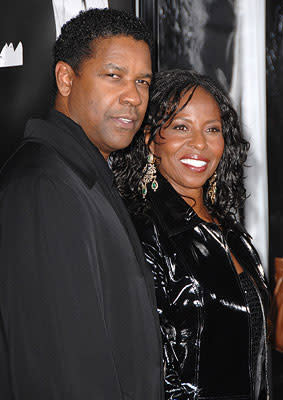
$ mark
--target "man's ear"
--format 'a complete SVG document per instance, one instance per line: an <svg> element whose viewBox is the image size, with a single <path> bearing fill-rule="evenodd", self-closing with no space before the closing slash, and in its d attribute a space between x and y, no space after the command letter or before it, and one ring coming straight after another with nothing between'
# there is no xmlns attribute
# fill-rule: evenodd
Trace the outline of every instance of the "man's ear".
<svg viewBox="0 0 283 400"><path fill-rule="evenodd" d="M56 84L57 82L58 91L62 96L66 97L70 94L72 86L73 78L75 74L71 66L63 61L59 61L56 65L55 70Z"/></svg>

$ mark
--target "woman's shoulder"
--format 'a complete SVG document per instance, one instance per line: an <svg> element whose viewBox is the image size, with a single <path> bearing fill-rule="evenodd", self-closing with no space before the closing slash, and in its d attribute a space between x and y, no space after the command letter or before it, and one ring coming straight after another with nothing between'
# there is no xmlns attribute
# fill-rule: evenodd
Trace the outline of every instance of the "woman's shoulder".
<svg viewBox="0 0 283 400"><path fill-rule="evenodd" d="M247 231L244 226L234 217L232 217L226 221L226 236L229 246L232 244L234 253L241 253L241 257L247 261L248 268L250 273L254 276L254 273L256 273L264 283L266 286L266 279L263 267L260 258L259 254L254 246L252 237Z"/></svg>
<svg viewBox="0 0 283 400"><path fill-rule="evenodd" d="M132 220L140 240L144 246L149 246L158 249L165 246L167 242L167 236L156 214L150 207L144 209L137 212L131 214Z"/></svg>
<svg viewBox="0 0 283 400"><path fill-rule="evenodd" d="M141 240L143 241L146 239L152 238L153 235L156 235L157 231L159 230L156 224L156 222L152 213L150 210L145 210L131 214L131 217L137 232Z"/></svg>
<svg viewBox="0 0 283 400"><path fill-rule="evenodd" d="M249 242L253 241L251 236L247 231L244 226L233 214L229 214L221 221L221 225L223 229L226 233L227 234L233 233L235 235L239 237L243 237L249 241Z"/></svg>

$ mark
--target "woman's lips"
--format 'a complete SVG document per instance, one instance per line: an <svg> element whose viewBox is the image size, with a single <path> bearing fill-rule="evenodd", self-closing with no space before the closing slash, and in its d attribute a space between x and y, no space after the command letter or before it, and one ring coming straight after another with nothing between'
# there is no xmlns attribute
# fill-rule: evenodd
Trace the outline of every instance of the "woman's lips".
<svg viewBox="0 0 283 400"><path fill-rule="evenodd" d="M180 160L183 165L188 168L194 171L198 172L202 172L206 170L208 164L208 160L200 158L197 158L185 157Z"/></svg>

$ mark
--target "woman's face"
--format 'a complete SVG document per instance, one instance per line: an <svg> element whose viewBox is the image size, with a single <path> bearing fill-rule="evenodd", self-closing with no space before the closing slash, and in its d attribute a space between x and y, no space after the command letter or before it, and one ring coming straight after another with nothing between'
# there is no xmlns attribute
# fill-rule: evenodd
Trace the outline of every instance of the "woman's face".
<svg viewBox="0 0 283 400"><path fill-rule="evenodd" d="M161 160L157 162L159 171L169 182L179 194L195 198L202 195L202 188L206 181L212 176L218 165L223 153L224 147L224 141L222 133L222 124L218 105L212 95L201 87L197 87L191 99L184 109L178 113L172 121L169 127L163 128L160 133L150 145L150 151ZM181 99L180 108L185 104L193 89L192 89Z"/></svg>

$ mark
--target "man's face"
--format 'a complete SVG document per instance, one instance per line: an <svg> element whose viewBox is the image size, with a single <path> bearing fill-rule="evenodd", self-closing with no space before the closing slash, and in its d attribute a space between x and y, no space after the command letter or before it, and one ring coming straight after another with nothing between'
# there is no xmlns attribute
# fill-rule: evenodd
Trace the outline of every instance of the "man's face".
<svg viewBox="0 0 283 400"><path fill-rule="evenodd" d="M149 89L151 78L151 57L148 45L143 41L138 41L129 36L115 36L108 38L100 39L94 43L94 56L84 61L80 67L78 74L73 74L70 93L67 99L67 115L82 127L84 131L93 144L97 147L106 159L111 152L128 146L142 123L148 103Z"/></svg>

